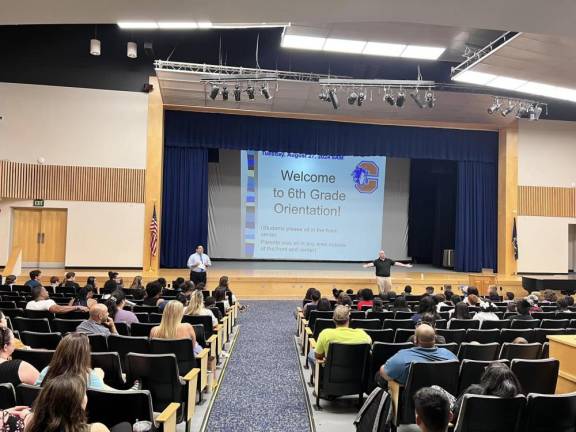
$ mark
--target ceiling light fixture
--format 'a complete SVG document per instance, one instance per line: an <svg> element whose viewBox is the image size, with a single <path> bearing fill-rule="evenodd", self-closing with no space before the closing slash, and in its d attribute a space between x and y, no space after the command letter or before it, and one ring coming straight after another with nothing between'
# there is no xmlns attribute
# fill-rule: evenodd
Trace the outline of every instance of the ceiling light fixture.
<svg viewBox="0 0 576 432"><path fill-rule="evenodd" d="M398 94L396 100L396 106L401 108L404 104L406 99L405 94L405 92L401 89Z"/></svg>
<svg viewBox="0 0 576 432"><path fill-rule="evenodd" d="M407 45L400 44L396 44L375 42L367 42L362 52L362 54L370 55L398 57L403 52Z"/></svg>
<svg viewBox="0 0 576 432"><path fill-rule="evenodd" d="M158 24L153 21L149 21L151 22L118 22L117 25L122 29L131 29L135 30L146 29L156 29L158 28Z"/></svg>
<svg viewBox="0 0 576 432"><path fill-rule="evenodd" d="M425 95L425 102L428 108L434 108L436 100L436 98L434 94L430 89Z"/></svg>
<svg viewBox="0 0 576 432"><path fill-rule="evenodd" d="M440 47L419 46L415 45L408 45L404 50L400 56L404 58L422 59L431 60L436 60L442 55L446 48Z"/></svg>
<svg viewBox="0 0 576 432"><path fill-rule="evenodd" d="M266 85L262 85L261 89L261 93L267 101L268 100L272 98L271 94L267 86Z"/></svg>
<svg viewBox="0 0 576 432"><path fill-rule="evenodd" d="M226 86L223 86L221 94L222 94L222 99L223 101L227 101L229 98L229 92Z"/></svg>
<svg viewBox="0 0 576 432"><path fill-rule="evenodd" d="M133 42L128 42L127 45L127 57L134 59L137 58L137 43Z"/></svg>
<svg viewBox="0 0 576 432"><path fill-rule="evenodd" d="M90 54L94 56L100 56L101 54L101 44L100 40L94 38L90 40Z"/></svg>
<svg viewBox="0 0 576 432"><path fill-rule="evenodd" d="M240 102L241 100L241 91L240 86L236 85L233 92L234 94L234 98L236 102Z"/></svg>
<svg viewBox="0 0 576 432"><path fill-rule="evenodd" d="M495 98L494 102L487 110L488 113L490 114L494 114L494 113L499 111L501 107L500 100L497 98Z"/></svg>
<svg viewBox="0 0 576 432"><path fill-rule="evenodd" d="M336 111L339 107L339 103L337 95L335 89L329 89L328 92L329 100L332 104L333 107Z"/></svg>
<svg viewBox="0 0 576 432"><path fill-rule="evenodd" d="M388 89L385 90L384 101L387 102L390 106L394 106L395 104L396 103L394 98L390 93Z"/></svg>
<svg viewBox="0 0 576 432"><path fill-rule="evenodd" d="M361 92L358 95L357 101L357 105L361 107L365 99L365 93Z"/></svg>
<svg viewBox="0 0 576 432"><path fill-rule="evenodd" d="M212 22L208 21L198 21L197 24L198 28L201 29L209 29L213 27L213 26Z"/></svg>
<svg viewBox="0 0 576 432"><path fill-rule="evenodd" d="M337 52L358 54L362 53L363 50L366 45L366 41L351 40L343 39L327 38L322 50L326 51Z"/></svg>
<svg viewBox="0 0 576 432"><path fill-rule="evenodd" d="M510 101L507 107L501 110L501 114L504 118L505 117L513 111L515 107L515 105Z"/></svg>
<svg viewBox="0 0 576 432"><path fill-rule="evenodd" d="M530 121L534 121L539 120L540 116L542 112L542 107L536 104L529 106L528 112L529 118Z"/></svg>
<svg viewBox="0 0 576 432"><path fill-rule="evenodd" d="M326 39L321 37L316 37L293 35L284 35L280 45L284 48L289 48L311 50L322 50L324 46Z"/></svg>
<svg viewBox="0 0 576 432"><path fill-rule="evenodd" d="M254 87L250 85L245 90L248 96L249 100L254 100L255 98L255 94Z"/></svg>
<svg viewBox="0 0 576 432"><path fill-rule="evenodd" d="M326 88L322 87L320 92L319 95L319 99L322 101L329 101L329 97Z"/></svg>
<svg viewBox="0 0 576 432"><path fill-rule="evenodd" d="M195 22L158 22L158 26L160 29L169 30L178 30L197 29L199 25Z"/></svg>
<svg viewBox="0 0 576 432"><path fill-rule="evenodd" d="M214 85L213 85L211 90L209 96L212 100L215 100L218 95L220 91L220 89L218 86Z"/></svg>
<svg viewBox="0 0 576 432"><path fill-rule="evenodd" d="M356 102L358 98L358 94L354 91L352 91L348 96L347 100L349 105L354 105Z"/></svg>

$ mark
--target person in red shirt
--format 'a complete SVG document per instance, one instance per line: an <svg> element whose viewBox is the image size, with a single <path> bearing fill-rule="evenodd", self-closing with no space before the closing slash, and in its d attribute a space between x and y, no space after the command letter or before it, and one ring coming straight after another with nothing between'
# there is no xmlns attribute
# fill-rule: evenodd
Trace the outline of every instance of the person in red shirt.
<svg viewBox="0 0 576 432"><path fill-rule="evenodd" d="M359 291L359 300L357 306L357 310L362 310L362 306L367 306L372 309L374 295L371 289L367 288Z"/></svg>

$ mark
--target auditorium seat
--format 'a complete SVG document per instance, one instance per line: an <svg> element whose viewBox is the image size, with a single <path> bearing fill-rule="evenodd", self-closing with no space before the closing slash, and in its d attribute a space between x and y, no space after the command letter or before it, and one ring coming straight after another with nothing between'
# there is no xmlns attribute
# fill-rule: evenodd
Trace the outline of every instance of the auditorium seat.
<svg viewBox="0 0 576 432"><path fill-rule="evenodd" d="M449 321L449 329L453 330L462 329L479 329L480 327L480 323L482 323L478 320L466 319L453 319Z"/></svg>
<svg viewBox="0 0 576 432"><path fill-rule="evenodd" d="M146 323L150 322L149 319L149 314L145 312L134 312L134 313L138 319L138 321L142 323Z"/></svg>
<svg viewBox="0 0 576 432"><path fill-rule="evenodd" d="M470 329L466 331L466 336L465 338L466 342L477 342L481 344L491 343L493 342L497 342L499 338L500 332L498 329Z"/></svg>
<svg viewBox="0 0 576 432"><path fill-rule="evenodd" d="M513 359L511 362L511 369L517 377L520 382L524 394L534 393L547 394L554 394L556 389L557 380L559 369L559 361L555 359L537 359L533 360L521 359Z"/></svg>
<svg viewBox="0 0 576 432"><path fill-rule="evenodd" d="M563 312L556 312L556 319L567 319L569 320L574 319L575 315L574 312L569 311L565 311Z"/></svg>
<svg viewBox="0 0 576 432"><path fill-rule="evenodd" d="M49 322L47 318L35 318L15 317L12 321L15 329L20 332L25 331L39 332L50 333L51 331Z"/></svg>
<svg viewBox="0 0 576 432"><path fill-rule="evenodd" d="M163 313L148 313L149 323L154 323L159 324L161 321L163 315L161 314Z"/></svg>
<svg viewBox="0 0 576 432"><path fill-rule="evenodd" d="M403 343L408 341L410 337L414 335L416 330L412 329L408 329L400 328L396 330L394 340L395 343Z"/></svg>
<svg viewBox="0 0 576 432"><path fill-rule="evenodd" d="M319 318L329 319L331 320L333 316L333 312L331 311L320 311L314 310L310 312L309 319L307 323L308 327L310 327L310 329L314 329L315 320Z"/></svg>
<svg viewBox="0 0 576 432"><path fill-rule="evenodd" d="M115 352L93 352L91 355L91 362L92 368L101 368L104 372L104 380L105 384L115 389L122 390L126 388L126 383L122 373L121 363L119 354Z"/></svg>
<svg viewBox="0 0 576 432"><path fill-rule="evenodd" d="M516 319L518 320L513 320L512 319L510 328L513 329L531 329L535 328L540 327L540 320L524 320Z"/></svg>
<svg viewBox="0 0 576 432"><path fill-rule="evenodd" d="M460 348L458 354L459 360L467 359L471 360L484 361L490 361L495 360L498 356L500 349L500 345L496 342L483 344L469 343L465 342L460 344Z"/></svg>
<svg viewBox="0 0 576 432"><path fill-rule="evenodd" d="M130 335L135 337L142 336L149 337L150 335L151 329L159 325L156 323L133 323L130 327Z"/></svg>
<svg viewBox="0 0 576 432"><path fill-rule="evenodd" d="M461 361L458 380L458 390L457 395L461 395L463 391L471 385L480 383L481 377L488 365L495 362L509 364L508 360L483 361L464 359Z"/></svg>
<svg viewBox="0 0 576 432"><path fill-rule="evenodd" d="M314 380L316 396L316 407L320 409L320 399L329 396L358 395L359 406L362 406L363 395L367 385L366 379L370 349L370 344L349 344L331 343L329 354L323 361L316 361L314 375Z"/></svg>
<svg viewBox="0 0 576 432"><path fill-rule="evenodd" d="M451 343L440 344L436 344L436 347L446 349L450 351L455 355L457 355L458 354L459 346L458 344L454 342L449 342Z"/></svg>
<svg viewBox="0 0 576 432"><path fill-rule="evenodd" d="M534 329L501 329L499 341L502 345L502 343L510 343L518 337L521 337L525 339L529 342L532 342L534 337Z"/></svg>
<svg viewBox="0 0 576 432"><path fill-rule="evenodd" d="M526 408L522 430L524 432L576 432L576 393L554 395L542 394L528 394Z"/></svg>
<svg viewBox="0 0 576 432"><path fill-rule="evenodd" d="M31 385L27 384L19 384L16 388L16 396L17 404L23 406L27 406L32 407L36 399L40 392L41 388L40 386Z"/></svg>
<svg viewBox="0 0 576 432"><path fill-rule="evenodd" d="M35 319L47 319L51 321L55 318L54 314L48 311L41 311L25 309L24 311L24 315L26 318Z"/></svg>
<svg viewBox="0 0 576 432"><path fill-rule="evenodd" d="M58 319L71 320L85 320L89 319L89 314L88 312L78 311L70 311L72 312L62 313L58 313L53 316Z"/></svg>
<svg viewBox="0 0 576 432"><path fill-rule="evenodd" d="M389 329L396 330L400 328L407 329L414 329L415 327L415 323L413 320L409 319L387 319L385 320L384 321L383 328L385 329Z"/></svg>
<svg viewBox="0 0 576 432"><path fill-rule="evenodd" d="M107 337L103 335L88 335L89 340L92 352L108 352L108 346Z"/></svg>
<svg viewBox="0 0 576 432"><path fill-rule="evenodd" d="M133 312L138 312L153 313L157 313L159 312L159 308L156 306L134 305L136 306L133 306Z"/></svg>
<svg viewBox="0 0 576 432"><path fill-rule="evenodd" d="M545 319L556 319L556 315L555 312L534 312L531 314L534 319L542 320Z"/></svg>
<svg viewBox="0 0 576 432"><path fill-rule="evenodd" d="M357 319L365 319L366 317L366 313L362 311L352 310L350 312L350 320Z"/></svg>
<svg viewBox="0 0 576 432"><path fill-rule="evenodd" d="M67 319L55 318L52 322L52 326L54 330L60 332L64 334L71 332L75 332L78 325L80 325L84 320L71 319Z"/></svg>
<svg viewBox="0 0 576 432"><path fill-rule="evenodd" d="M533 342L543 343L547 342L547 335L561 335L566 333L566 330L563 328L556 328L552 329L542 328L536 328L533 332Z"/></svg>
<svg viewBox="0 0 576 432"><path fill-rule="evenodd" d="M511 360L516 359L527 359L532 360L539 359L541 354L542 345L538 343L520 344L507 343L503 343L500 351L499 358Z"/></svg>
<svg viewBox="0 0 576 432"><path fill-rule="evenodd" d="M365 332L370 336L373 343L378 342L384 342L393 343L395 334L394 330L388 329L380 329L376 330L366 329Z"/></svg>
<svg viewBox="0 0 576 432"><path fill-rule="evenodd" d="M206 337L210 338L209 337L214 334L214 330L213 326L212 317L210 316L199 315L197 316L188 315L184 315L182 321L182 322L189 323L193 325L199 324L203 325Z"/></svg>
<svg viewBox="0 0 576 432"><path fill-rule="evenodd" d="M107 338L109 352L117 352L120 357L123 371L126 371L125 359L128 353L137 353L148 354L150 351L149 339L146 337L138 337L118 335L112 335Z"/></svg>
<svg viewBox="0 0 576 432"><path fill-rule="evenodd" d="M526 399L522 394L513 398L501 398L493 396L477 395L468 394L464 396L462 405L454 431L459 432L521 432L522 418L526 403Z"/></svg>
<svg viewBox="0 0 576 432"><path fill-rule="evenodd" d="M119 335L123 335L126 336L130 335L130 328L127 324L126 322L116 322L115 325L117 331Z"/></svg>
<svg viewBox="0 0 576 432"><path fill-rule="evenodd" d="M27 331L21 331L20 334L21 341L26 345L32 348L36 349L40 349L55 350L58 345L62 339L62 334L58 332L52 333L33 332Z"/></svg>
<svg viewBox="0 0 576 432"><path fill-rule="evenodd" d="M454 342L458 344L462 343L465 339L466 335L466 329L437 329L436 334L444 337L447 343Z"/></svg>
<svg viewBox="0 0 576 432"><path fill-rule="evenodd" d="M435 328L438 329L446 329L447 327L448 320L444 319L440 319L435 321Z"/></svg>
<svg viewBox="0 0 576 432"><path fill-rule="evenodd" d="M509 328L510 326L510 320L504 319L502 319L498 321L494 320L483 320L480 328L483 330L498 329Z"/></svg>
<svg viewBox="0 0 576 432"><path fill-rule="evenodd" d="M27 350L15 350L12 356L13 359L18 359L23 360L31 364L40 371L45 367L49 365L55 351L54 350L32 349Z"/></svg>
<svg viewBox="0 0 576 432"><path fill-rule="evenodd" d="M0 410L3 410L17 406L16 405L16 395L14 387L11 383L0 383Z"/></svg>
<svg viewBox="0 0 576 432"><path fill-rule="evenodd" d="M394 319L397 320L402 320L411 319L412 316L415 315L415 312L409 311L397 311L396 313L395 311Z"/></svg>
<svg viewBox="0 0 576 432"><path fill-rule="evenodd" d="M16 309L16 302L14 301L0 301L0 309Z"/></svg>
<svg viewBox="0 0 576 432"><path fill-rule="evenodd" d="M381 366L386 363L387 360L399 351L403 349L411 348L414 346L411 342L399 343L373 342L370 360L370 367L369 376L372 380L376 372L378 372Z"/></svg>
<svg viewBox="0 0 576 432"><path fill-rule="evenodd" d="M377 319L351 319L350 322L350 328L369 329L377 330L382 328L382 323Z"/></svg>
<svg viewBox="0 0 576 432"><path fill-rule="evenodd" d="M87 392L88 403L86 408L89 423L99 422L110 428L113 426L123 422L127 422L133 424L137 421L151 421L154 425L154 414L151 393L146 390L112 391L114 390L97 390L89 389Z"/></svg>
<svg viewBox="0 0 576 432"><path fill-rule="evenodd" d="M24 310L21 308L12 309L2 308L1 310L5 316L10 318L11 319L15 318L16 317L24 317Z"/></svg>
<svg viewBox="0 0 576 432"><path fill-rule="evenodd" d="M383 323L385 319L393 319L394 317L394 312L390 311L386 311L378 312L371 311L366 313L366 318L369 319L379 319L381 323L381 328L383 324Z"/></svg>

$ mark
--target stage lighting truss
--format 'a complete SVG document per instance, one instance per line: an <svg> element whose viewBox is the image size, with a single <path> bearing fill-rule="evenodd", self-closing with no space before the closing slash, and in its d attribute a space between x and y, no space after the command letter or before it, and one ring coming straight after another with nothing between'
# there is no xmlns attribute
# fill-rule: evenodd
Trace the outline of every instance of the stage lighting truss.
<svg viewBox="0 0 576 432"><path fill-rule="evenodd" d="M514 116L519 119L521 118L525 118L531 121L538 121L545 110L546 116L548 113L548 108L547 104L538 101L522 99L519 99L495 96L492 103L487 109L488 114L494 115L500 113L502 117Z"/></svg>

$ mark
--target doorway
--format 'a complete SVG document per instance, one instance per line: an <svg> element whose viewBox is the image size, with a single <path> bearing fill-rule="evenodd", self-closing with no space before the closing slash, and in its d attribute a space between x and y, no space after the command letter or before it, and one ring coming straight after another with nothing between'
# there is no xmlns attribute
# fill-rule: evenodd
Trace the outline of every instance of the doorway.
<svg viewBox="0 0 576 432"><path fill-rule="evenodd" d="M568 240L568 271L573 273L576 269L576 224L568 224L569 231Z"/></svg>
<svg viewBox="0 0 576 432"><path fill-rule="evenodd" d="M40 209L18 208L13 210L12 247L22 247L22 268L63 268L65 263L67 220L67 209Z"/></svg>

